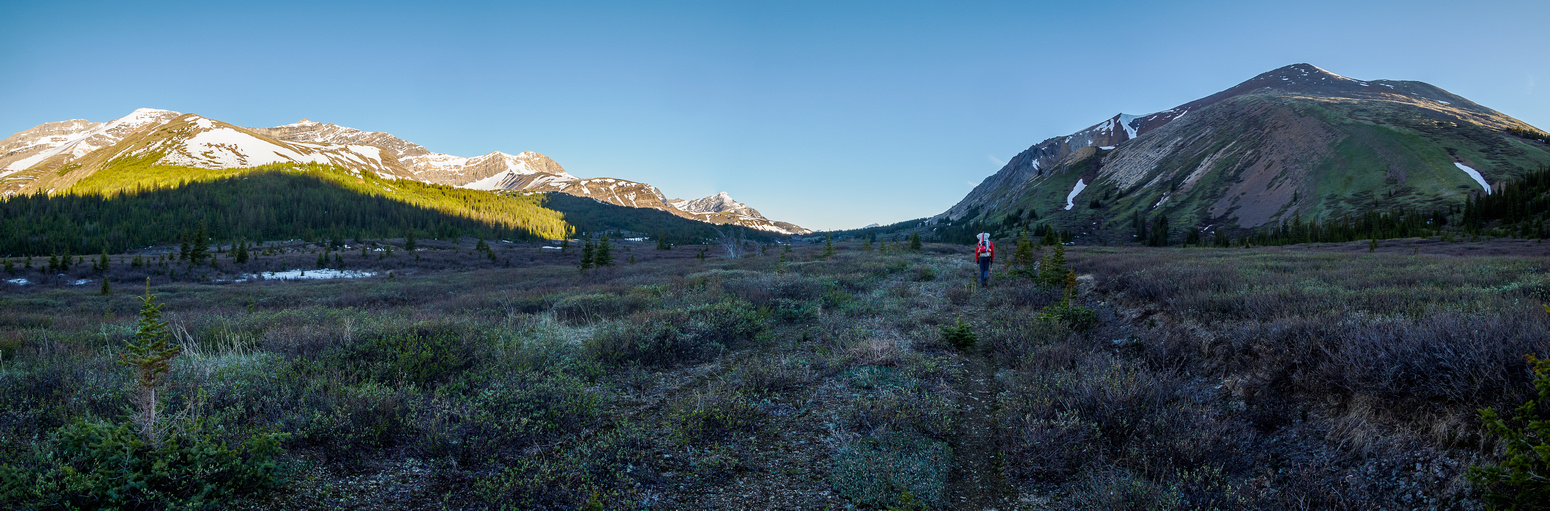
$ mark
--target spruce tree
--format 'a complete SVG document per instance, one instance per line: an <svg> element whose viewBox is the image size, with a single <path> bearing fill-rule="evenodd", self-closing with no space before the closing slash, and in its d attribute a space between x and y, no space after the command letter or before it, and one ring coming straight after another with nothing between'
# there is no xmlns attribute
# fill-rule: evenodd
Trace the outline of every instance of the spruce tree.
<svg viewBox="0 0 1550 511"><path fill-rule="evenodd" d="M100 294L105 296L107 295L111 295L111 290L108 278L103 276L100 289Z"/></svg>
<svg viewBox="0 0 1550 511"><path fill-rule="evenodd" d="M594 266L594 257L595 249L590 239L585 239L581 253L581 258L579 264L579 269L582 273Z"/></svg>
<svg viewBox="0 0 1550 511"><path fill-rule="evenodd" d="M404 239L404 250L414 252L416 249L416 242L414 234L414 231L411 229L406 232Z"/></svg>
<svg viewBox="0 0 1550 511"><path fill-rule="evenodd" d="M614 263L612 252L612 245L607 234L603 234L594 250L593 259L594 265L598 267L610 266Z"/></svg>
<svg viewBox="0 0 1550 511"><path fill-rule="evenodd" d="M195 265L201 264L208 255L208 235L205 225L202 221L194 236L190 241L189 256L191 262Z"/></svg>
<svg viewBox="0 0 1550 511"><path fill-rule="evenodd" d="M158 426L157 407L159 403L156 392L170 368L170 362L181 351L181 347L171 345L167 323L161 319L161 304L156 303L155 298L149 291L150 279L146 280L146 294L142 299L142 307L135 335L125 341L125 348L120 354L120 364L137 369L135 406L136 410L135 423L140 427L142 436L152 445L159 446L162 430Z"/></svg>
<svg viewBox="0 0 1550 511"><path fill-rule="evenodd" d="M1037 261L1037 257L1035 246L1028 234L1027 228L1024 228L1021 232L1016 244L1011 260L1012 265L1023 269L1027 269L1033 266Z"/></svg>
<svg viewBox="0 0 1550 511"><path fill-rule="evenodd" d="M105 247L97 263L97 271L101 272L105 272L109 269L110 261Z"/></svg>
<svg viewBox="0 0 1550 511"><path fill-rule="evenodd" d="M820 257L827 259L835 254L834 247L832 241L832 234L826 234L825 247Z"/></svg>
<svg viewBox="0 0 1550 511"><path fill-rule="evenodd" d="M1047 287L1058 288L1065 284L1067 270L1063 244L1055 244L1052 253L1044 258L1040 265L1039 276L1039 283Z"/></svg>
<svg viewBox="0 0 1550 511"><path fill-rule="evenodd" d="M247 247L247 243L245 239L239 239L239 240L234 251L234 259L237 264L245 264L249 259L249 252Z"/></svg>
<svg viewBox="0 0 1550 511"><path fill-rule="evenodd" d="M918 232L916 233L912 233L909 237L909 246L910 250L914 251L918 251L922 250L922 243L921 238Z"/></svg>

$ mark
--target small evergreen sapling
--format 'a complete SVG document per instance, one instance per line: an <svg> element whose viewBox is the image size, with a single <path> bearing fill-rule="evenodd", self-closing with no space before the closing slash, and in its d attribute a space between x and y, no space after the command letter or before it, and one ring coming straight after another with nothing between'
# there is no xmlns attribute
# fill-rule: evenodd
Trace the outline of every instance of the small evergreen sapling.
<svg viewBox="0 0 1550 511"><path fill-rule="evenodd" d="M149 444L159 447L164 430L160 425L157 415L158 399L155 394L169 371L171 360L181 352L181 347L171 345L167 322L161 319L161 306L150 292L150 278L146 282L146 293L142 300L141 316L134 336L125 341L125 348L120 354L120 364L135 368L137 373L134 423L140 427L141 434Z"/></svg>
<svg viewBox="0 0 1550 511"><path fill-rule="evenodd" d="M1491 408L1480 409L1479 413L1487 431L1505 443L1506 453L1500 465L1471 466L1468 476L1472 483L1485 488L1485 499L1490 505L1512 510L1550 510L1550 359L1540 359L1529 353L1526 357L1535 376L1536 397L1517 408L1512 419L1503 419ZM1550 313L1550 306L1545 306L1546 313Z"/></svg>
<svg viewBox="0 0 1550 511"><path fill-rule="evenodd" d="M944 340L959 350L966 351L974 346L977 341L977 336L972 327L960 317L956 321L953 325L948 325L940 326L939 330Z"/></svg>

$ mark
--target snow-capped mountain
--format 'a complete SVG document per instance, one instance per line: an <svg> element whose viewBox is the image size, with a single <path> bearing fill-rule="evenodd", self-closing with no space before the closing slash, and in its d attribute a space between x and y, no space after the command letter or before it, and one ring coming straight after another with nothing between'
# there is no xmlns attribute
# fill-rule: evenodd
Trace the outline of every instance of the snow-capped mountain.
<svg viewBox="0 0 1550 511"><path fill-rule="evenodd" d="M669 206L690 214L692 218L713 223L732 223L774 232L782 232L794 234L805 234L811 232L793 224L770 221L757 211L745 204L733 200L727 192L723 191L715 195L693 200L673 199L666 201Z"/></svg>
<svg viewBox="0 0 1550 511"><path fill-rule="evenodd" d="M621 206L660 209L682 217L718 224L733 224L787 234L803 234L811 231L789 223L772 221L734 200L736 211L688 211L677 208L653 185L615 178L579 178L566 172L557 162L537 152L526 151L513 155L497 151L471 158L432 152L424 147L386 133L366 131L307 120L270 128L244 128L192 114L141 108L123 118L104 123L76 120L44 124L0 140L0 195L63 190L110 164L131 159L153 164L210 169L246 168L279 163L313 163L333 165L355 172L367 171L385 177L492 191L559 192Z"/></svg>
<svg viewBox="0 0 1550 511"><path fill-rule="evenodd" d="M1396 208L1424 211L1456 204L1472 193L1489 193L1494 184L1550 162L1550 146L1515 134L1540 131L1523 122L1424 82L1352 79L1308 64L1294 64L1263 73L1237 85L1186 104L1147 115L1120 114L1071 135L1050 138L1029 147L933 221L1021 226L1034 221L1084 234L1129 236L1137 219L1165 216L1176 226L1247 229L1300 219L1331 219Z"/></svg>
<svg viewBox="0 0 1550 511"><path fill-rule="evenodd" d="M106 123L100 123L83 120L74 120L46 123L19 133L0 141L0 179L36 167L57 167L65 165L94 151L114 145L130 134L146 126L163 124L182 115L172 111L143 108L138 109L126 116Z"/></svg>

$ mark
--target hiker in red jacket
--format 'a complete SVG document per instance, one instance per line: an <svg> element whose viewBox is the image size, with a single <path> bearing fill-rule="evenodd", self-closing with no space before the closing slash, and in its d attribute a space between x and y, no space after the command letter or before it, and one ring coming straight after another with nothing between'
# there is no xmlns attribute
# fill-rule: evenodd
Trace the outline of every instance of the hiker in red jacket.
<svg viewBox="0 0 1550 511"><path fill-rule="evenodd" d="M978 242L975 249L976 259L979 265L980 272L979 277L980 283L982 287L987 286L990 273L990 266L994 258L994 245L990 238L989 233L981 233L977 235Z"/></svg>

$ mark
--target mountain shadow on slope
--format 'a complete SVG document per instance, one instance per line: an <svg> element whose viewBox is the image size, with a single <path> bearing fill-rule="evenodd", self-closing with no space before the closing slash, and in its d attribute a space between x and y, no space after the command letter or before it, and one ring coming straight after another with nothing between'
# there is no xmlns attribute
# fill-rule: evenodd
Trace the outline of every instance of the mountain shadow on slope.
<svg viewBox="0 0 1550 511"><path fill-rule="evenodd" d="M563 213L566 222L574 226L578 232L589 233L612 231L638 233L661 238L670 243L679 244L683 243L696 244L719 238L723 234L758 242L766 242L787 237L782 234L733 225L715 225L679 217L665 211L655 209L623 207L586 198L555 192L543 194L543 207Z"/></svg>

